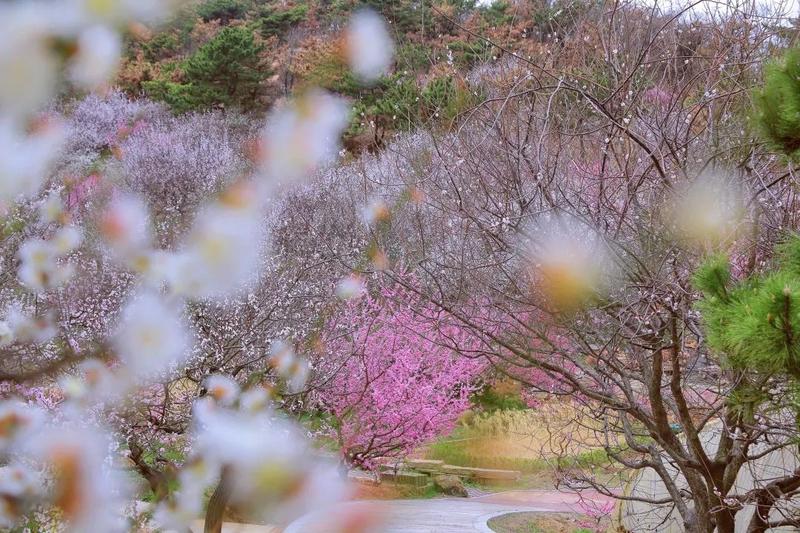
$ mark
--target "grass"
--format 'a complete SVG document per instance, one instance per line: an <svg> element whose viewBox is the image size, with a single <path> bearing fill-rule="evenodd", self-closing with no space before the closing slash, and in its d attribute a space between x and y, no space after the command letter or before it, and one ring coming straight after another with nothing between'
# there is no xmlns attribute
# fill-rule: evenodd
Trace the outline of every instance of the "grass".
<svg viewBox="0 0 800 533"><path fill-rule="evenodd" d="M378 485L358 484L356 487L356 493L354 499L386 500L399 499L430 499L438 497L442 495L432 483L424 487L419 487L407 486L391 483L384 483Z"/></svg>
<svg viewBox="0 0 800 533"><path fill-rule="evenodd" d="M554 467L568 468L573 467L589 468L604 464L609 461L607 454L603 449L589 450L569 457L535 458L478 455L469 451L462 440L445 439L433 443L428 449L426 458L445 461L445 463L457 466L514 470L526 473L538 473Z"/></svg>
<svg viewBox="0 0 800 533"><path fill-rule="evenodd" d="M586 528L578 516L574 515L558 513L538 513L518 512L503 515L493 518L488 521L489 528L497 533L593 533L593 529Z"/></svg>

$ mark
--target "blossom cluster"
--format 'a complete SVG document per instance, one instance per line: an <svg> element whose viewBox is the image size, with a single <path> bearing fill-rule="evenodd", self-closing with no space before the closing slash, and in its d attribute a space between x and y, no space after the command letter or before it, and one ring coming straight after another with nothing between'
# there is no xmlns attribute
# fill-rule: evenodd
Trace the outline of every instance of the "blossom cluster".
<svg viewBox="0 0 800 533"><path fill-rule="evenodd" d="M325 341L326 358L324 371L327 382L317 393L317 400L337 417L335 435L342 447L342 459L345 463L369 468L377 466L374 461L378 457L404 456L426 440L452 429L457 419L470 405L470 396L480 385L480 378L487 365L485 359L461 357L456 349L475 351L474 339L453 321L399 283L382 287L377 298L366 293L362 298L349 300L341 313L328 324Z"/></svg>
<svg viewBox="0 0 800 533"><path fill-rule="evenodd" d="M122 511L134 494L118 464L121 457L139 453L118 439L113 429L114 416L99 416L105 409L136 409L137 395L148 396L156 385L181 372L195 351L196 334L189 319L195 306L238 298L258 279L265 250L264 220L269 203L339 154L338 138L348 122L346 102L326 93L313 91L275 111L264 126L248 169L230 167L233 176L216 179L218 187L204 192L212 197L189 205L187 228L172 241L157 238L160 220L144 197L130 185L138 168L159 161L123 157L125 150L138 155L144 143L169 148L157 131L135 119L148 109L131 109L131 120L124 124L107 121L107 133L78 139L76 146L65 146L66 130L61 122L41 111L59 94L61 81L78 90L105 91L120 59L123 32L140 33L146 24L156 24L170 14L171 3L153 0L84 1L86 0L7 2L0 6L0 205L5 215L21 202L36 203L38 236L24 239L19 246L17 277L35 305L10 307L0 327L0 344L5 348L15 345L53 343L40 367L26 379L36 380L67 366L75 371L58 379L61 400L45 409L13 398L0 404L0 498L0 527L12 527L36 507L55 507L71 531L116 531L128 528ZM189 452L175 477L180 488L155 506L155 525L183 530L202 512L205 491L215 484L228 487L230 502L268 518L284 519L341 496L341 480L313 455L297 428L274 409L269 391L257 385L242 388L228 376L214 375L203 381L203 397L194 402ZM129 287L113 325L103 335L83 344L60 338L58 320L45 308L49 298L55 298L77 274L70 258L90 246L103 251L116 267L128 272ZM350 42L362 45L375 36L385 46L360 62L355 48L349 51L355 67L366 82L385 71L392 52L388 35L378 17L364 15L352 26ZM44 198L37 198L62 150L79 148L108 151L91 162L97 173L79 182L57 184ZM302 388L311 368L285 343L274 341L269 363L294 392ZM79 218L70 215L101 182L107 193L98 209Z"/></svg>

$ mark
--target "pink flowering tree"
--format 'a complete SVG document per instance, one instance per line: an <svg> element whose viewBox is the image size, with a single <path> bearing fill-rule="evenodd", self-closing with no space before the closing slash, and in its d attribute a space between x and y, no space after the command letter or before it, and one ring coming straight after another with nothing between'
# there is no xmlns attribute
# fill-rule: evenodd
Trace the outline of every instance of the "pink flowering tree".
<svg viewBox="0 0 800 533"><path fill-rule="evenodd" d="M404 457L421 444L452 429L459 415L469 407L471 394L479 387L481 374L487 368L484 359L465 357L453 349L453 340L463 336L462 330L452 324L448 316L423 303L414 293L398 285L388 285L378 292L347 303L346 307L328 323L324 335L326 354L322 367L317 399L335 418L335 433L341 448L343 464L371 468L376 457Z"/></svg>

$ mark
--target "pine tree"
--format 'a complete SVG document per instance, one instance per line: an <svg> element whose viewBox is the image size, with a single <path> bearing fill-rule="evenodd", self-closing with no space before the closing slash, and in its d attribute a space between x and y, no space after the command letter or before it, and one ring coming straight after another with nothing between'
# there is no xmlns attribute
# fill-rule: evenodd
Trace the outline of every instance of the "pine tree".
<svg viewBox="0 0 800 533"><path fill-rule="evenodd" d="M754 94L755 112L754 121L762 136L775 148L792 157L800 156L800 48L794 48L785 52L782 57L764 67L764 86Z"/></svg>
<svg viewBox="0 0 800 533"><path fill-rule="evenodd" d="M262 81L271 74L270 70L261 64L260 54L265 47L255 41L252 31L244 27L226 27L211 40L202 46L183 63L184 83L176 83L159 80L143 83L144 88L152 98L167 102L175 112L180 113L193 110L217 107L238 107L245 110L251 109L258 104L262 89Z"/></svg>
<svg viewBox="0 0 800 533"><path fill-rule="evenodd" d="M694 285L705 294L699 305L704 319L708 345L725 357L726 363L733 369L754 371L763 375L784 374L795 380L800 380L800 235L794 234L778 247L774 268L764 273L757 273L736 283L732 278L727 258L720 256L711 258L694 275Z"/></svg>
<svg viewBox="0 0 800 533"><path fill-rule="evenodd" d="M263 45L256 43L252 32L245 27L226 27L213 39L204 45L191 57L185 62L184 69L186 80L207 99L229 106L234 105L246 107L256 99L261 89L260 85L269 73L267 69L261 66L260 54L263 50Z"/></svg>

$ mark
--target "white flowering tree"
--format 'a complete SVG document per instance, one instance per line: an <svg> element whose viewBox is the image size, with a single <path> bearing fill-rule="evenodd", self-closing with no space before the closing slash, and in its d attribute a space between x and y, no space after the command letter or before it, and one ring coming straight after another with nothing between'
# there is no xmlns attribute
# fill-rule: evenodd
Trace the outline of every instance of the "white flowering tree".
<svg viewBox="0 0 800 533"><path fill-rule="evenodd" d="M328 269L311 284L306 272L324 268L337 254L329 254L316 265L287 256L299 250L283 232L280 216L302 208L302 196L291 192L303 179L337 155L338 137L348 122L347 104L334 96L312 91L272 113L265 126L207 115L173 118L152 104L129 101L106 87L118 64L124 32L136 36L169 14L169 2L129 0L103 3L68 0L56 2L8 2L0 6L0 202L3 212L3 275L0 298L5 306L0 331L4 400L0 405L0 524L5 528L46 518L73 531L112 531L129 529L141 510L132 504L136 496L120 469L120 457L127 456L146 479L154 495L154 526L182 530L203 511L205 493L216 487L207 511L206 531L220 531L223 508L229 503L267 520L287 520L308 508L335 500L342 492L335 470L314 457L299 429L280 414L269 386L277 383L291 395L303 389L309 366L290 346L314 328L312 321L341 266ZM380 19L362 14L348 30L349 54L355 72L366 81L386 70L392 48ZM96 93L59 113L53 103L63 88ZM361 55L362 43L384 43Z"/></svg>

